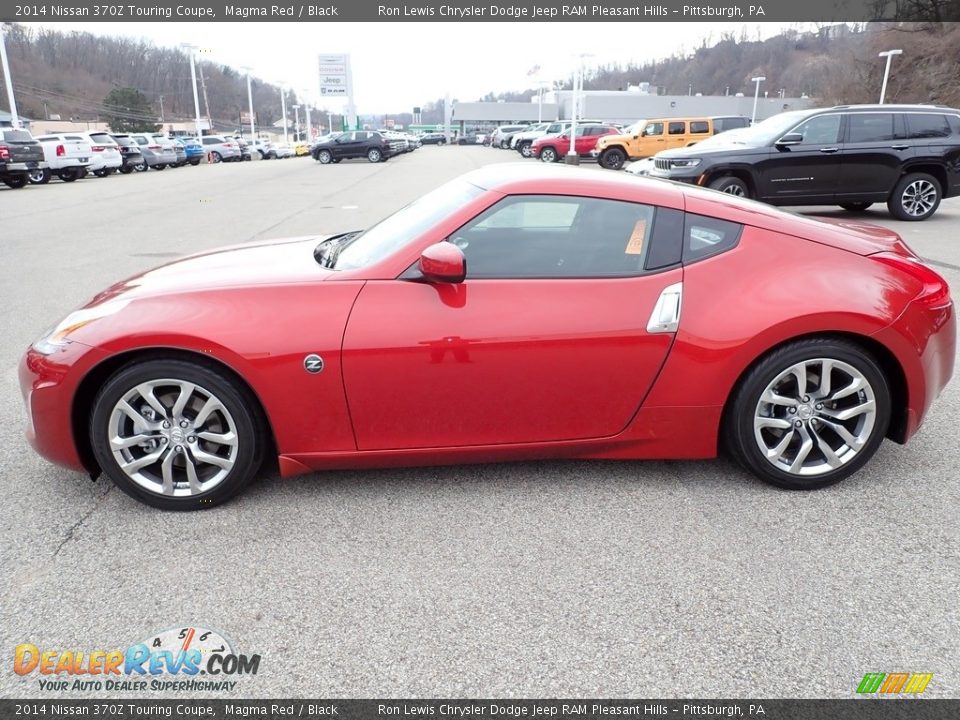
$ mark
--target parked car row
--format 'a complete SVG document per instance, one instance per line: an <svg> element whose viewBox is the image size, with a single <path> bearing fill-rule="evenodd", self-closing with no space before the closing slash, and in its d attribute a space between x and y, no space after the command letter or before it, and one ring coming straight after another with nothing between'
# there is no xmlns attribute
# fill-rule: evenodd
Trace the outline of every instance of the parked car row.
<svg viewBox="0 0 960 720"><path fill-rule="evenodd" d="M420 144L411 140L406 134L388 131L356 130L343 132L334 132L318 138L309 151L311 155L319 164L334 164L346 159L365 158L372 163L382 162L394 156L415 150Z"/></svg>

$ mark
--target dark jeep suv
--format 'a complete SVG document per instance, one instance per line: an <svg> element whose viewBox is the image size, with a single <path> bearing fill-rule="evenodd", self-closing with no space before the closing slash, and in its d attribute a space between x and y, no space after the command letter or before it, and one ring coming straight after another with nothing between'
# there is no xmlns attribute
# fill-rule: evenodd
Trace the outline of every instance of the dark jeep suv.
<svg viewBox="0 0 960 720"><path fill-rule="evenodd" d="M323 142L319 142L312 147L311 152L313 158L322 164L328 164L332 162L338 162L342 159L366 157L370 162L381 162L394 155L404 151L406 144L400 140L392 140L375 131L358 131L347 131Z"/></svg>
<svg viewBox="0 0 960 720"><path fill-rule="evenodd" d="M913 221L923 220L934 214L943 198L960 195L960 110L934 105L860 105L788 112L772 117L751 127L718 135L692 147L657 153L649 176L689 182L776 205L810 205L837 204L850 211L863 211L875 202L885 202L894 218Z"/></svg>

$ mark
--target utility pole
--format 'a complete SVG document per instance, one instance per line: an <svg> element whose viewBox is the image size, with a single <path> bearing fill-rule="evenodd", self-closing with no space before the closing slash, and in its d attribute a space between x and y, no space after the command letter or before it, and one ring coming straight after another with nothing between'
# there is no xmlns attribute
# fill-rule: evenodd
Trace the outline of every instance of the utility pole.
<svg viewBox="0 0 960 720"><path fill-rule="evenodd" d="M160 113L160 120L161 124L164 123L164 114L163 99L163 95L161 94L159 95Z"/></svg>

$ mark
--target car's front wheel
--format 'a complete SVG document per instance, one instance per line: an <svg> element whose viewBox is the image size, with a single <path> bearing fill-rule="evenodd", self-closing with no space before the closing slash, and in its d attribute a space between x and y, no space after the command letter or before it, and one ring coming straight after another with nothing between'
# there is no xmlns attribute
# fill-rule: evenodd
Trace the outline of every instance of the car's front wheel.
<svg viewBox="0 0 960 720"><path fill-rule="evenodd" d="M211 158L213 163L219 163L222 161L222 157L220 153L214 150L211 154Z"/></svg>
<svg viewBox="0 0 960 720"><path fill-rule="evenodd" d="M558 155L555 149L551 147L544 147L540 152L539 159L544 162L552 163L557 161Z"/></svg>
<svg viewBox="0 0 960 720"><path fill-rule="evenodd" d="M626 159L626 155L622 149L618 148L608 148L601 153L599 159L599 164L604 168L617 170L622 168Z"/></svg>
<svg viewBox="0 0 960 720"><path fill-rule="evenodd" d="M942 198L942 190L939 181L932 176L925 173L911 173L900 179L888 201L889 212L897 219L908 221L920 221L932 216L937 209Z"/></svg>
<svg viewBox="0 0 960 720"><path fill-rule="evenodd" d="M101 468L122 491L144 503L166 510L192 510L212 507L239 493L251 480L261 465L265 444L263 424L254 399L237 382L208 366L186 361L157 359L133 363L113 374L97 395L90 415L90 441L95 457Z"/></svg>
<svg viewBox="0 0 960 720"><path fill-rule="evenodd" d="M709 185L710 188L728 194L736 196L750 198L750 193L749 188L745 182L739 178L732 176L725 176L712 181Z"/></svg>
<svg viewBox="0 0 960 720"><path fill-rule="evenodd" d="M21 189L28 183L28 179L26 175L13 175L6 177L2 182L12 189Z"/></svg>
<svg viewBox="0 0 960 720"><path fill-rule="evenodd" d="M317 153L317 161L321 164L330 164L333 159L332 153L328 150L322 150Z"/></svg>
<svg viewBox="0 0 960 720"><path fill-rule="evenodd" d="M134 165L133 169L138 172L144 172L149 169L149 165L145 160L141 160L141 161Z"/></svg>
<svg viewBox="0 0 960 720"><path fill-rule="evenodd" d="M861 468L876 451L887 432L891 411L890 390L882 369L873 356L856 344L843 340L827 338L815 338L791 343L772 352L751 368L735 390L724 419L724 434L727 446L737 460L762 480L782 488L798 490L817 489L839 482Z"/></svg>
<svg viewBox="0 0 960 720"><path fill-rule="evenodd" d="M526 141L519 144L518 151L523 157L528 158L532 156L532 142Z"/></svg>
<svg viewBox="0 0 960 720"><path fill-rule="evenodd" d="M368 161L372 163L376 163L382 161L383 157L382 153L379 149L375 148L371 148L367 153L367 157Z"/></svg>
<svg viewBox="0 0 960 720"><path fill-rule="evenodd" d="M51 172L48 167L43 169L35 169L29 171L27 177L30 183L35 184L47 184L51 177Z"/></svg>

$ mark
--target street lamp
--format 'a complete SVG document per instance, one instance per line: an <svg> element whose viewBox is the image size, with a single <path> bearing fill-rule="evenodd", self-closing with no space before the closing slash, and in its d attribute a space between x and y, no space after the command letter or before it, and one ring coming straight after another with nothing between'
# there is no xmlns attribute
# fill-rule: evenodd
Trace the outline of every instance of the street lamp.
<svg viewBox="0 0 960 720"><path fill-rule="evenodd" d="M307 91L303 90L302 93L304 98L303 104L305 115L305 122L306 128L304 140L309 143L312 142L312 134L311 119L310 115L311 105L310 101L306 99L308 95Z"/></svg>
<svg viewBox="0 0 960 720"><path fill-rule="evenodd" d="M300 105L294 105L293 108L295 112L295 142L300 142L300 130L299 113Z"/></svg>
<svg viewBox="0 0 960 720"><path fill-rule="evenodd" d="M280 88L282 111L284 138L284 144L288 144L288 124L286 112L285 97L285 89L283 81L276 83Z"/></svg>
<svg viewBox="0 0 960 720"><path fill-rule="evenodd" d="M886 57L886 64L883 79L880 97L879 104L884 104L885 94L889 74L890 70L892 57L903 53L903 49L894 49L878 53L878 57Z"/></svg>
<svg viewBox="0 0 960 720"><path fill-rule="evenodd" d="M751 81L756 83L755 92L755 96L751 121L751 124L755 123L756 117L758 100L759 96L759 91L760 83L766 80L765 76L751 77Z"/></svg>
<svg viewBox="0 0 960 720"><path fill-rule="evenodd" d="M197 139L200 141L202 134L198 93L196 72L195 63L195 53L197 46L185 43L180 46L189 52L190 61L192 82L193 95L195 108L195 126Z"/></svg>
<svg viewBox="0 0 960 720"><path fill-rule="evenodd" d="M570 146L565 158L565 164L579 165L579 157L575 145L577 134L577 122L578 116L582 110L582 96L584 69L584 60L589 57L593 57L592 53L580 53L577 57L577 63L574 76L573 91L573 109L571 126L569 132L570 142Z"/></svg>
<svg viewBox="0 0 960 720"><path fill-rule="evenodd" d="M7 96L10 109L12 127L16 129L20 127L20 123L15 101L11 76L10 71L10 66L6 52L4 30L6 29L7 23L0 22L0 61L2 61Z"/></svg>
<svg viewBox="0 0 960 720"><path fill-rule="evenodd" d="M250 123L251 141L256 140L254 114L252 96L252 77L251 79L252 68L248 66L241 67L241 69L246 71L247 75L248 101L250 118L249 116Z"/></svg>

